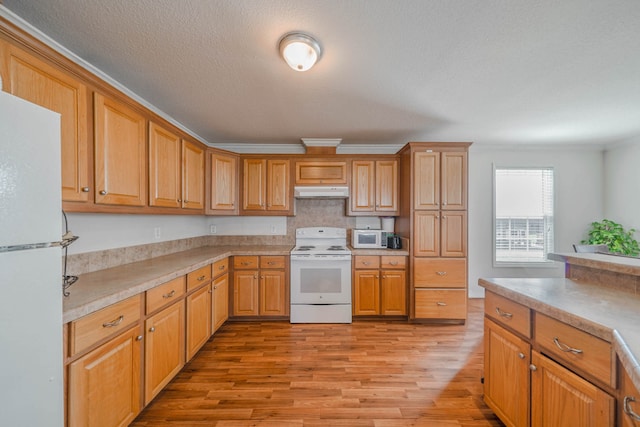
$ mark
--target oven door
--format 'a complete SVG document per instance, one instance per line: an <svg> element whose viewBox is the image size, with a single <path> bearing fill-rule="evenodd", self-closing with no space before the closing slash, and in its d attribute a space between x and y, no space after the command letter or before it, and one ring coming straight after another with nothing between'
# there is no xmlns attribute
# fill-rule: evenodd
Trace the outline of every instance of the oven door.
<svg viewBox="0 0 640 427"><path fill-rule="evenodd" d="M291 290L291 304L351 304L351 256L324 256L320 255L300 256L291 255L291 274L290 286Z"/></svg>

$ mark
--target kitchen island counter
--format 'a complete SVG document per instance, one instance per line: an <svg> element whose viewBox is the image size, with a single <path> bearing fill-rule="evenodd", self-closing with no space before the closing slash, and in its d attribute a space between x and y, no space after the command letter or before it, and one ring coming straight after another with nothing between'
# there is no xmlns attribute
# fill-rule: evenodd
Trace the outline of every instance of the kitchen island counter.
<svg viewBox="0 0 640 427"><path fill-rule="evenodd" d="M236 246L207 246L149 259L81 275L76 283L69 288L70 295L63 299L63 324L72 321L105 307L152 288L212 263L233 255L289 255L293 246L283 245L262 245L258 246L248 245Z"/></svg>
<svg viewBox="0 0 640 427"><path fill-rule="evenodd" d="M552 317L612 343L613 348L636 388L640 389L640 366L638 362L640 354L640 295L627 290L564 278L488 278L479 280L479 285L490 291L526 306L538 312Z"/></svg>

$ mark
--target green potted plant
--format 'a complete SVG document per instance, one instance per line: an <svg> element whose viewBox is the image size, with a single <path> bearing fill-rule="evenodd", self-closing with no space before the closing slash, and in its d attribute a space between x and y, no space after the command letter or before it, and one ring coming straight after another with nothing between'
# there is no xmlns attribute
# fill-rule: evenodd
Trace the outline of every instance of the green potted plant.
<svg viewBox="0 0 640 427"><path fill-rule="evenodd" d="M637 256L640 254L640 247L633 235L636 230L632 229L625 231L622 225L608 219L604 219L599 222L592 222L591 227L588 233L589 238L580 243L585 244L593 245L600 244L606 244L610 252L624 255Z"/></svg>

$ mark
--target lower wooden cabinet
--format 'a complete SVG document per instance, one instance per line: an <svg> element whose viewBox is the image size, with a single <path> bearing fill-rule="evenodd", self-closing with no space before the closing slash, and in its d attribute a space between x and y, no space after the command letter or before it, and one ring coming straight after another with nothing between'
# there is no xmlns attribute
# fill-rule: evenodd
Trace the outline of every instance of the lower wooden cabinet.
<svg viewBox="0 0 640 427"><path fill-rule="evenodd" d="M620 374L619 387L617 406L618 425L622 427L640 427L640 391L635 388L627 372L620 366L619 369Z"/></svg>
<svg viewBox="0 0 640 427"><path fill-rule="evenodd" d="M215 279L212 284L212 334L219 329L229 317L229 274L226 273Z"/></svg>
<svg viewBox="0 0 640 427"><path fill-rule="evenodd" d="M487 291L485 310L484 343L485 347L484 364L484 401L507 426L558 427L589 426L614 426L615 400L612 394L615 386L605 384L601 387L596 384L602 376L597 369L582 376L578 374L583 357L587 360L600 352L592 345L585 346L583 351L574 353L568 350L560 357L546 353L544 341L550 324L554 325L553 334L570 342L580 337L583 332L567 324L535 312L529 308ZM533 338L528 336L532 325L524 325L525 320L535 324ZM546 354L538 352L541 347ZM592 337L585 342L591 343ZM577 355L577 360L571 359Z"/></svg>
<svg viewBox="0 0 640 427"><path fill-rule="evenodd" d="M185 363L185 301L182 299L150 317L145 322L145 404L149 403L168 382L178 373Z"/></svg>
<svg viewBox="0 0 640 427"><path fill-rule="evenodd" d="M143 338L139 325L132 328L73 362L68 366L68 427L127 427L141 410L141 347Z"/></svg>
<svg viewBox="0 0 640 427"><path fill-rule="evenodd" d="M207 342L211 335L211 323L212 317L211 313L212 307L212 289L211 284L203 286L186 297L186 360L190 360L205 343Z"/></svg>
<svg viewBox="0 0 640 427"><path fill-rule="evenodd" d="M507 426L529 426L530 382L530 375L529 368L531 347L529 343L506 330L490 320L485 320L484 331L484 365L485 369L484 392L484 401L498 416Z"/></svg>
<svg viewBox="0 0 640 427"><path fill-rule="evenodd" d="M585 426L614 426L614 398L599 388L559 364L535 351L532 351L531 426L536 427L555 426L562 427Z"/></svg>
<svg viewBox="0 0 640 427"><path fill-rule="evenodd" d="M354 260L353 285L353 315L390 315L403 316L407 314L406 290L406 256L355 256Z"/></svg>
<svg viewBox="0 0 640 427"><path fill-rule="evenodd" d="M235 256L233 263L234 267L233 284L233 316L285 316L289 315L288 290L288 270L285 256Z"/></svg>

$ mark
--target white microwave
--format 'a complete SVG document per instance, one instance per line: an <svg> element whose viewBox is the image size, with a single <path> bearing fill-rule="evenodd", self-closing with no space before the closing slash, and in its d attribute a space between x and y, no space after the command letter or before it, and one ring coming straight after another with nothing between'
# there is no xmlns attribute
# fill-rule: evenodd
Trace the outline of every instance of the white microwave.
<svg viewBox="0 0 640 427"><path fill-rule="evenodd" d="M361 229L352 229L352 247L357 248L387 248L387 232L381 230Z"/></svg>

